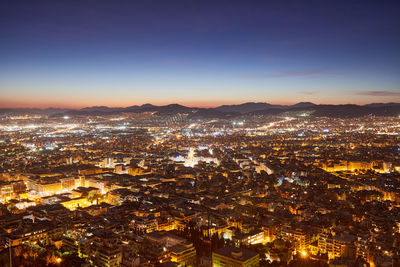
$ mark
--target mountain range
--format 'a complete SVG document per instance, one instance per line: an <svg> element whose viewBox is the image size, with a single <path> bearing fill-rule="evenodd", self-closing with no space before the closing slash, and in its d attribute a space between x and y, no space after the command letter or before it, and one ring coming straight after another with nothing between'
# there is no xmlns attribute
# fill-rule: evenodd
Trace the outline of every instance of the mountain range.
<svg viewBox="0 0 400 267"><path fill-rule="evenodd" d="M16 115L31 114L35 114L53 116L61 116L110 115L124 113L134 113L151 112L160 116L180 114L188 114L189 118L226 118L242 116L276 115L284 113L296 113L307 112L313 116L320 117L352 118L372 115L377 116L400 116L400 103L375 103L364 105L347 104L345 105L319 105L309 102L301 102L294 105L275 105L263 102L249 102L247 103L232 105L224 105L213 108L203 108L189 107L177 104L172 104L160 106L149 104L139 105L135 105L127 107L113 107L99 106L87 107L80 109L66 109L50 108L46 109L30 108L0 108L0 114Z"/></svg>

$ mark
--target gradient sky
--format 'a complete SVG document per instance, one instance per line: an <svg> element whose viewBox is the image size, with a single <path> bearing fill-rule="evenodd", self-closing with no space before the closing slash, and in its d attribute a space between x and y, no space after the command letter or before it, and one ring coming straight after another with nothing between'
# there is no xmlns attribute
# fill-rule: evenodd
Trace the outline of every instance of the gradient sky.
<svg viewBox="0 0 400 267"><path fill-rule="evenodd" d="M79 107L99 105L124 106L147 103L158 104L180 103L185 105L209 107L225 104L253 101L277 104L291 104L301 101L311 101L317 103L343 103L400 102L400 1L244 1L204 1L82 1L35 1L0 1L0 107Z"/></svg>

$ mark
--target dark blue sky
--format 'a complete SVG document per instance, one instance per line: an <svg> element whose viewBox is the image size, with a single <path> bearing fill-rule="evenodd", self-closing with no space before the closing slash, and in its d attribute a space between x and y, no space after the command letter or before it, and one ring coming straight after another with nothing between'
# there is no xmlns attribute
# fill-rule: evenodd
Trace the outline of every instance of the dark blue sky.
<svg viewBox="0 0 400 267"><path fill-rule="evenodd" d="M0 106L57 106L78 107L96 105L125 106L150 102L156 104L177 103L200 106L214 106L220 104L259 101L287 104L302 101L312 101L318 103L360 103L400 101L400 5L398 1L196 1L99 1L1 1L0 9Z"/></svg>

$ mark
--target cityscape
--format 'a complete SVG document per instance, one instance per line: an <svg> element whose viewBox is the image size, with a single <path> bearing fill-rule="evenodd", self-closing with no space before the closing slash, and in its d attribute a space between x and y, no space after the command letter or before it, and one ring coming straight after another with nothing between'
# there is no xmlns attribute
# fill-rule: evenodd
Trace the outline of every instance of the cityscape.
<svg viewBox="0 0 400 267"><path fill-rule="evenodd" d="M15 261L45 260L50 263L65 259L102 266L164 266L159 263L172 262L185 266L264 266L269 263L308 264L307 266L340 266L357 262L370 266L394 266L399 263L400 221L400 116L392 117L365 116L353 118L316 117L307 109L299 111L287 111L277 115L238 115L231 118L194 118L172 105L176 111L171 115L172 109L165 113L152 111L72 115L65 113L46 115L3 115L1 121L1 205L2 248L13 245ZM257 103L243 105L258 107ZM3 266L9 258L3 257Z"/></svg>
<svg viewBox="0 0 400 267"><path fill-rule="evenodd" d="M0 69L0 266L95 267L279 267L400 267L400 57L398 51L400 44L400 6L397 2L359 1L340 2L288 1L192 1L121 1L21 2L1 4Z"/></svg>

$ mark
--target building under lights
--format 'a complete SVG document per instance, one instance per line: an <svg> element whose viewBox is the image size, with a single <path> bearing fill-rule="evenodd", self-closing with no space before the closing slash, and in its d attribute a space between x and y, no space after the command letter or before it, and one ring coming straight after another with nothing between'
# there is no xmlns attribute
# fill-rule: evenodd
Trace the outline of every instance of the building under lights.
<svg viewBox="0 0 400 267"><path fill-rule="evenodd" d="M213 267L255 267L259 266L259 254L250 250L233 247L224 247L217 250L212 253L212 261Z"/></svg>

